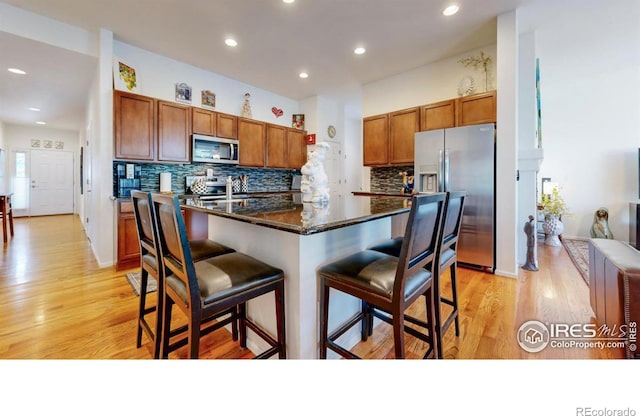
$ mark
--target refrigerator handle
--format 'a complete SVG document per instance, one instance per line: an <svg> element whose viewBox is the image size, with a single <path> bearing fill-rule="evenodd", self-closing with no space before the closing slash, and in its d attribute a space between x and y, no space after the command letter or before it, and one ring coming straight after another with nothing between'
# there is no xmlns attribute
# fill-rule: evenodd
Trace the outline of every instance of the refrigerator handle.
<svg viewBox="0 0 640 416"><path fill-rule="evenodd" d="M444 191L450 191L449 178L450 162L450 158L448 149L445 148L444 153Z"/></svg>
<svg viewBox="0 0 640 416"><path fill-rule="evenodd" d="M438 192L443 192L444 190L444 164L443 149L439 150L438 165L438 176L437 174L438 180Z"/></svg>

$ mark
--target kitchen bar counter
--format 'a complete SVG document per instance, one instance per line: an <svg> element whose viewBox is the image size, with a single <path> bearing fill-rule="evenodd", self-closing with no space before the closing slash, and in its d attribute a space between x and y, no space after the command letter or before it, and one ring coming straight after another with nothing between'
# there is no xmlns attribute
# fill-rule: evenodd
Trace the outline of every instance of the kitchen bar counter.
<svg viewBox="0 0 640 416"><path fill-rule="evenodd" d="M334 198L325 207L301 202L299 194L273 195L264 198L249 198L235 202L203 201L196 199L182 199L182 208L208 213L208 237L213 240L259 259L283 270L285 274L285 306L287 349L287 357L293 359L312 359L318 357L318 284L316 270L322 265L365 248L392 236L392 220L408 215L410 199L406 198L385 198L348 195ZM275 334L275 315L273 294L267 294L248 302L247 313L269 333ZM331 296L329 329L331 330L355 314L361 306L356 298L340 293ZM340 338L341 345L349 348L360 341L360 327L354 327ZM256 355L269 348L262 340L249 331L248 336L248 346ZM329 359L338 357L329 351Z"/></svg>
<svg viewBox="0 0 640 416"><path fill-rule="evenodd" d="M196 198L183 199L182 203L183 207L219 216L303 235L326 231L403 213L409 211L410 198L388 198L356 196L348 196L338 197L326 204L301 203L300 194L281 194L277 195L269 194L260 195L256 194L250 194L240 199L230 202L223 199L209 200L203 200Z"/></svg>

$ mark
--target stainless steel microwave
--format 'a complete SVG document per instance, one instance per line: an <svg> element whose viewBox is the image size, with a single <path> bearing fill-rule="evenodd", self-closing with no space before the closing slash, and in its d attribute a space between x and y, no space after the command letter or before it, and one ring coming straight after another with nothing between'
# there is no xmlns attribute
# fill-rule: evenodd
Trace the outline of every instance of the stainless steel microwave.
<svg viewBox="0 0 640 416"><path fill-rule="evenodd" d="M192 134L192 162L218 163L225 164L238 164L239 152L239 140Z"/></svg>

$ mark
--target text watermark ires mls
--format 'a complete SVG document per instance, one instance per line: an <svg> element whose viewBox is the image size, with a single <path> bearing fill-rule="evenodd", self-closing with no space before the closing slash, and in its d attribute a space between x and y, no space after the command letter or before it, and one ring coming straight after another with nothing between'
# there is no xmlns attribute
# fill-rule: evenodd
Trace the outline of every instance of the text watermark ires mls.
<svg viewBox="0 0 640 416"><path fill-rule="evenodd" d="M636 341L637 329L637 322L631 322L627 325L609 327L605 324L599 326L591 323L585 324L545 323L535 320L530 320L521 325L517 334L518 343L523 350L532 353L537 353L548 347L555 348L578 348L585 349L596 348L600 349L609 348L627 348L633 352L637 349Z"/></svg>

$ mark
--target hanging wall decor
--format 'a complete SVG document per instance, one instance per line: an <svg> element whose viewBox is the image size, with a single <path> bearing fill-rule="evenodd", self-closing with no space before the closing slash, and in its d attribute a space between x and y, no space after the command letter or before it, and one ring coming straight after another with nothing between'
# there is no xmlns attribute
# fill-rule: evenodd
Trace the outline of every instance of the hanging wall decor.
<svg viewBox="0 0 640 416"><path fill-rule="evenodd" d="M190 104L192 99L192 89L185 83L175 83L175 98L177 102L180 102Z"/></svg>
<svg viewBox="0 0 640 416"><path fill-rule="evenodd" d="M292 127L304 130L305 128L305 115L303 114L293 114L292 117Z"/></svg>
<svg viewBox="0 0 640 416"><path fill-rule="evenodd" d="M272 107L272 113L277 117L281 117L284 113L282 109L278 109L277 107Z"/></svg>
<svg viewBox="0 0 640 416"><path fill-rule="evenodd" d="M121 61L115 58L113 71L114 83L114 89L132 92L139 92L137 75L135 70L132 66L128 65Z"/></svg>
<svg viewBox="0 0 640 416"><path fill-rule="evenodd" d="M214 109L216 105L216 94L209 90L202 90L201 93L201 106L203 107L210 108Z"/></svg>

